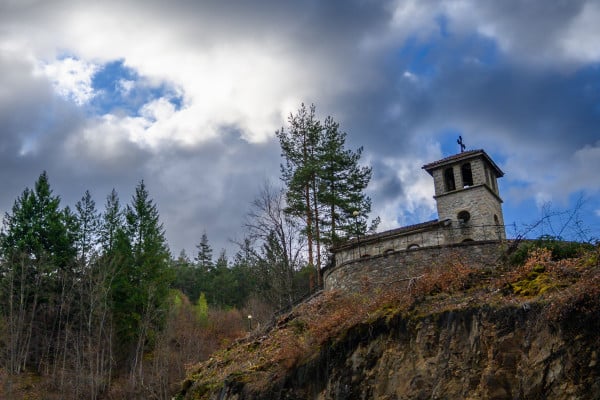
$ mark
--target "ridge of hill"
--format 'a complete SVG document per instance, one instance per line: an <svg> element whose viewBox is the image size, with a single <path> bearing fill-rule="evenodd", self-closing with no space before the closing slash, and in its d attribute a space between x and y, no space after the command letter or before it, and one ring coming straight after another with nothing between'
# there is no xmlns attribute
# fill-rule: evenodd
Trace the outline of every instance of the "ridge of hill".
<svg viewBox="0 0 600 400"><path fill-rule="evenodd" d="M538 249L532 252L522 265L492 269L474 269L457 259L444 261L428 267L423 274L407 281L377 288L369 287L367 280L363 292L353 294L331 291L303 303L289 313L279 317L274 326L257 331L215 354L208 360L193 367L176 399L353 399L359 398L404 399L444 398L449 399L597 399L600 395L600 339L600 246L596 245L573 258L557 260L548 249Z"/></svg>

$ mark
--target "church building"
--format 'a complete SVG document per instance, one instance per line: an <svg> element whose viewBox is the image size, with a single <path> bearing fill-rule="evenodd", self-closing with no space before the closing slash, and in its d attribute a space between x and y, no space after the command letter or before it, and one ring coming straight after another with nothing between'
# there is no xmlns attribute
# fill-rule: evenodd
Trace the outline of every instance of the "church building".
<svg viewBox="0 0 600 400"><path fill-rule="evenodd" d="M398 252L473 242L481 243L502 241L506 239L502 209L502 201L498 188L497 179L505 175L502 171L483 149L466 151L426 164L422 168L433 177L434 188L438 219L353 239L331 250L336 266L356 259L377 256L384 256Z"/></svg>

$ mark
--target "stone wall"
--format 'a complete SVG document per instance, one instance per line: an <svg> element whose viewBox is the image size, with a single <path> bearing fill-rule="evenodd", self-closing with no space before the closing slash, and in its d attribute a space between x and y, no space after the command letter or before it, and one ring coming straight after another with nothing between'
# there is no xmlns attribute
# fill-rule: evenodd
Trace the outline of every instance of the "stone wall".
<svg viewBox="0 0 600 400"><path fill-rule="evenodd" d="M504 225L500 199L487 185L481 184L456 191L446 193L436 197L439 220L450 219L456 226L458 218L458 213L464 210L470 213L471 218L467 225L483 226L486 225ZM498 230L502 240L504 237L503 231ZM482 240L483 238L474 238L474 240Z"/></svg>
<svg viewBox="0 0 600 400"><path fill-rule="evenodd" d="M420 275L427 266L439 264L458 258L472 266L484 268L491 268L496 266L506 243L495 241L478 241L428 247L411 250L388 251L378 255L373 255L340 263L335 266L325 269L323 276L325 290L338 289L348 291L357 291L362 289L366 286L377 287L405 280Z"/></svg>
<svg viewBox="0 0 600 400"><path fill-rule="evenodd" d="M456 243L460 243L466 240L483 241L492 241L503 240L505 236L504 226L488 225L476 226L470 223L462 225L453 220L448 227L438 224L420 229L415 229L405 232L389 235L385 232L365 237L351 242L334 250L336 265L344 264L350 261L365 257L384 256L414 248L435 247Z"/></svg>

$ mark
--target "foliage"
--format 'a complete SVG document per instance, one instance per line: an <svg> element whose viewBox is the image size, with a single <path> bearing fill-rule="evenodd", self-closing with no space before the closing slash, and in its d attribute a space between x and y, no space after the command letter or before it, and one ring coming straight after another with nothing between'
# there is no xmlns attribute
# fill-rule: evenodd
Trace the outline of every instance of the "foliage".
<svg viewBox="0 0 600 400"><path fill-rule="evenodd" d="M208 305L205 294L201 293L197 303L194 307L197 319L200 324L204 326L207 324L208 320Z"/></svg>
<svg viewBox="0 0 600 400"><path fill-rule="evenodd" d="M212 253L212 249L208 241L208 235L204 232L198 245L197 244L198 253L195 259L197 267L204 271L209 271L213 266Z"/></svg>
<svg viewBox="0 0 600 400"><path fill-rule="evenodd" d="M335 245L352 236L364 235L367 230L366 218L371 209L371 201L364 192L371 178L371 168L358 165L363 148L353 151L345 148L346 133L340 130L339 125L332 117L327 117L323 123L316 118L314 104L307 108L303 103L297 112L289 116L287 129L283 128L276 132L282 151L284 162L281 166L282 178L285 185L286 201L286 212L302 223L303 229L307 239L308 262L317 267L317 278L320 279L320 269L326 246Z"/></svg>
<svg viewBox="0 0 600 400"><path fill-rule="evenodd" d="M419 275L376 288L365 281L364 291L354 294L330 291L299 305L290 312L279 317L270 331L257 332L234 346L213 355L209 361L196 365L190 371L181 396L188 398L208 398L227 381L243 384L245 393L265 393L281 384L293 368L310 363L322 354L325 349L333 349L353 337L364 339L381 327L401 320L403 324L418 323L424 318L434 318L442 313L460 309L481 307L484 311L492 307L521 310L530 302L538 300L543 311L540 315L548 322L555 322L567 329L585 329L577 319L584 316L584 321L595 319L600 309L600 246L582 253L576 258L553 260L549 250L537 250L531 253L523 266L515 268L490 270L473 268L456 256L423 268ZM546 275L553 287L529 296L523 301L524 296L505 289L507 285L516 283L528 278L532 272Z"/></svg>
<svg viewBox="0 0 600 400"><path fill-rule="evenodd" d="M152 344L152 339L162 327L166 311L166 303L173 276L169 261L169 252L162 224L160 223L158 210L151 199L143 181L141 181L136 188L130 205L126 208L124 229L117 232L114 256L119 260L120 267L112 283L113 299L115 320L120 342L129 363L132 374L137 370L148 344Z"/></svg>
<svg viewBox="0 0 600 400"><path fill-rule="evenodd" d="M118 197L114 189L107 199L105 212L99 216L89 190L76 204L74 213L69 207L61 208L59 197L53 194L47 174L43 172L35 183L34 190L26 188L15 202L11 212L6 214L0 238L0 318L4 326L0 339L0 368L8 374L8 382L29 370L50 379L49 389L69 393L74 398L97 398L109 388L114 369L129 371L131 387L136 388L142 375L143 354L152 349L164 328L170 283L172 279L168 249L157 210L142 181L138 186L131 205L124 211L120 207ZM10 383L7 396L12 396Z"/></svg>
<svg viewBox="0 0 600 400"><path fill-rule="evenodd" d="M304 263L303 254L305 242L296 224L285 212L285 192L272 187L269 183L265 183L252 203L244 225L248 236L240 244L240 250L236 258L245 268L247 273L251 275L254 286L254 292L262 297L276 308L281 308L289 306L299 297L307 293L309 289L298 278L303 275L299 272ZM304 273L304 282L308 283L309 279ZM310 273L314 274L314 268L310 268Z"/></svg>
<svg viewBox="0 0 600 400"><path fill-rule="evenodd" d="M593 248L594 246L588 243L564 241L557 237L545 235L535 240L521 242L518 248L510 255L509 262L512 265L523 265L526 261L532 251L543 248L550 250L553 261L576 257L584 252Z"/></svg>
<svg viewBox="0 0 600 400"><path fill-rule="evenodd" d="M320 225L323 232L322 239L325 244L330 246L339 244L343 240L352 236L363 235L367 232L367 215L371 209L371 199L364 194L369 183L372 171L370 167L360 166L359 162L362 154L362 147L354 151L345 149L346 133L341 131L338 124L330 116L325 119L318 147L319 168L317 173L319 180L318 200L323 206Z"/></svg>

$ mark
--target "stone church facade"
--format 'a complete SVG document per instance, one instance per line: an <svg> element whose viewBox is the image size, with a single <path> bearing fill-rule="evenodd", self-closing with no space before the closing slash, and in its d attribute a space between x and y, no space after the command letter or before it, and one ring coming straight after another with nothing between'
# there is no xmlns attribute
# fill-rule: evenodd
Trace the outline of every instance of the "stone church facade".
<svg viewBox="0 0 600 400"><path fill-rule="evenodd" d="M361 274L367 273L372 278L386 280L390 268L394 270L404 265L406 274L408 264L426 263L448 252L458 252L476 256L478 261L491 262L497 258L499 245L506 240L502 210L502 201L498 188L497 179L505 175L484 150L472 150L462 152L425 165L421 167L433 177L438 219L371 235L355 238L338 247L331 249L333 263L323 271L325 289L342 288L352 284L348 279L358 279Z"/></svg>

